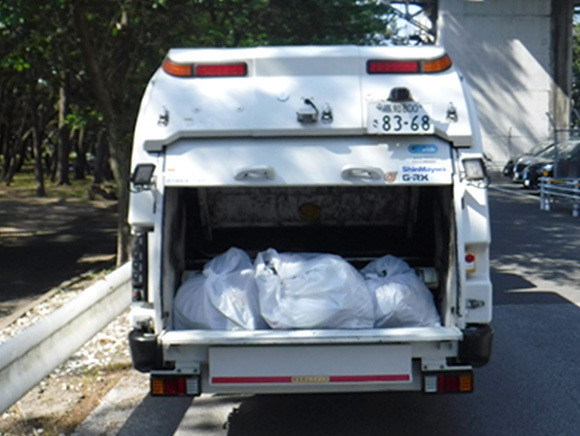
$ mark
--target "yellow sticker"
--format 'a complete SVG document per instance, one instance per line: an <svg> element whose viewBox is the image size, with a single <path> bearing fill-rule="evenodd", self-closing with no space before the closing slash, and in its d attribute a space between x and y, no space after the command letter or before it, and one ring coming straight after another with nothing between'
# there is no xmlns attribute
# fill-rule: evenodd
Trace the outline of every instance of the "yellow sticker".
<svg viewBox="0 0 580 436"><path fill-rule="evenodd" d="M292 383L328 383L331 379L327 376L296 376L292 377Z"/></svg>

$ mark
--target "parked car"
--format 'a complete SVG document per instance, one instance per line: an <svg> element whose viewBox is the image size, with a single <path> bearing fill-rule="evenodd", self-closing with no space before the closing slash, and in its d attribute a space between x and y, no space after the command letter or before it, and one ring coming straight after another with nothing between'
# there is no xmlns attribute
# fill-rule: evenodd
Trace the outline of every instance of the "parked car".
<svg viewBox="0 0 580 436"><path fill-rule="evenodd" d="M524 169L529 165L544 162L548 162L553 160L555 155L554 142L549 143L542 143L532 149L531 153L522 155L515 161L512 173L512 180L515 182L522 183L524 179L523 176Z"/></svg>
<svg viewBox="0 0 580 436"><path fill-rule="evenodd" d="M580 177L580 140L574 140L559 145L558 150L558 177L566 178L573 177ZM550 160L541 160L534 162L526 167L522 172L522 176L524 187L535 189L539 187L541 177L554 177L555 162L553 158Z"/></svg>
<svg viewBox="0 0 580 436"><path fill-rule="evenodd" d="M503 172L504 176L511 178L515 181L522 181L521 175L523 170L534 158L548 150L553 148L553 142L547 141L543 141L536 145L528 152L524 154L516 156L515 158L509 160L504 167Z"/></svg>
<svg viewBox="0 0 580 436"><path fill-rule="evenodd" d="M532 189L538 189L540 183L541 177L553 177L554 162L537 162L526 167L523 172L523 181L524 187Z"/></svg>

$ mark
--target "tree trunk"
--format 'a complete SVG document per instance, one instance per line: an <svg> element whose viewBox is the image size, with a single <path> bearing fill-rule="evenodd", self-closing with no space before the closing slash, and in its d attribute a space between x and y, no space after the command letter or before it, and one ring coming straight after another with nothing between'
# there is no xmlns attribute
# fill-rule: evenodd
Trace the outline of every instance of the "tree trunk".
<svg viewBox="0 0 580 436"><path fill-rule="evenodd" d="M107 132L112 171L117 183L118 209L118 231L117 254L117 264L119 265L129 260L129 248L130 236L128 224L126 223L128 207L129 181L129 150L122 142L120 133L119 118L116 112L109 86L105 82L105 77L98 61L98 56L94 49L89 30L89 25L86 15L85 2L78 0L71 3L76 27L80 38L82 55L89 76L93 84L97 100L105 121Z"/></svg>
<svg viewBox="0 0 580 436"><path fill-rule="evenodd" d="M102 184L106 178L106 173L108 170L107 165L109 158L107 139L105 134L103 130L100 130L97 135L97 138L95 142L95 166L93 178L93 184L98 185Z"/></svg>
<svg viewBox="0 0 580 436"><path fill-rule="evenodd" d="M83 180L88 170L87 157L87 152L84 137L85 130L82 128L77 131L77 140L75 143L76 160L75 163L75 180Z"/></svg>
<svg viewBox="0 0 580 436"><path fill-rule="evenodd" d="M58 161L58 185L70 185L69 172L69 158L71 146L70 141L70 130L66 122L66 116L68 113L68 101L66 77L65 76L59 89L58 112L58 126L59 138L57 151Z"/></svg>
<svg viewBox="0 0 580 436"><path fill-rule="evenodd" d="M42 162L42 143L40 121L38 113L37 101L34 96L34 90L31 90L32 94L29 101L29 105L32 123L32 136L34 159L34 170L37 187L36 190L36 195L39 197L45 197L46 195L44 180L44 174Z"/></svg>

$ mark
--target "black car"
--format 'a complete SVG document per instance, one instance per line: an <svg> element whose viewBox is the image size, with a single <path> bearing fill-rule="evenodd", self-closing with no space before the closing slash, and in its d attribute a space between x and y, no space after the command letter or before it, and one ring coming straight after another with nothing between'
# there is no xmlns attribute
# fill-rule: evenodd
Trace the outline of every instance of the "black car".
<svg viewBox="0 0 580 436"><path fill-rule="evenodd" d="M550 152L553 148L554 142L545 141L540 143L535 146L527 153L520 155L515 158L509 160L504 167L503 172L504 176L508 177L517 182L521 182L523 179L523 171L525 167L534 162L536 162L538 158Z"/></svg>
<svg viewBox="0 0 580 436"><path fill-rule="evenodd" d="M567 178L580 177L580 140L575 140L558 145L558 178ZM530 165L526 166L522 173L524 187L535 189L539 187L541 177L554 177L555 164L554 159L549 160L543 160L531 163Z"/></svg>
<svg viewBox="0 0 580 436"><path fill-rule="evenodd" d="M537 162L526 167L523 172L523 181L524 187L532 189L538 189L540 183L541 177L553 177L554 162Z"/></svg>

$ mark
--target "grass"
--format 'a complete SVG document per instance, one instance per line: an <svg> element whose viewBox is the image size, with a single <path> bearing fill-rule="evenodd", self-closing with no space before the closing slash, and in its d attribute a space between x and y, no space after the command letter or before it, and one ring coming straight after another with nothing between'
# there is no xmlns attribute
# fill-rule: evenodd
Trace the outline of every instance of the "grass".
<svg viewBox="0 0 580 436"><path fill-rule="evenodd" d="M70 180L70 185L59 185L55 182L51 181L50 178L45 176L44 184L45 186L46 198L60 200L64 199L91 200L89 193L93 184L93 180L90 175L84 179L78 180L71 173ZM32 163L26 163L20 172L15 175L9 187L4 183L0 184L0 198L18 199L29 198L38 198L36 193L37 189L37 184ZM106 191L115 192L114 182L107 182L104 188Z"/></svg>
<svg viewBox="0 0 580 436"><path fill-rule="evenodd" d="M17 412L10 422L8 428L0 424L0 435L12 436L29 434L34 435L42 434L44 436L59 436L72 433L76 427L82 423L99 404L101 400L131 368L130 362L116 362L104 366L90 373L73 376L69 376L57 383L59 387L53 387L51 393L63 392L63 396L68 397L66 413L39 413L33 417L29 417L20 409L16 405ZM65 394L69 390L76 392L76 395Z"/></svg>

